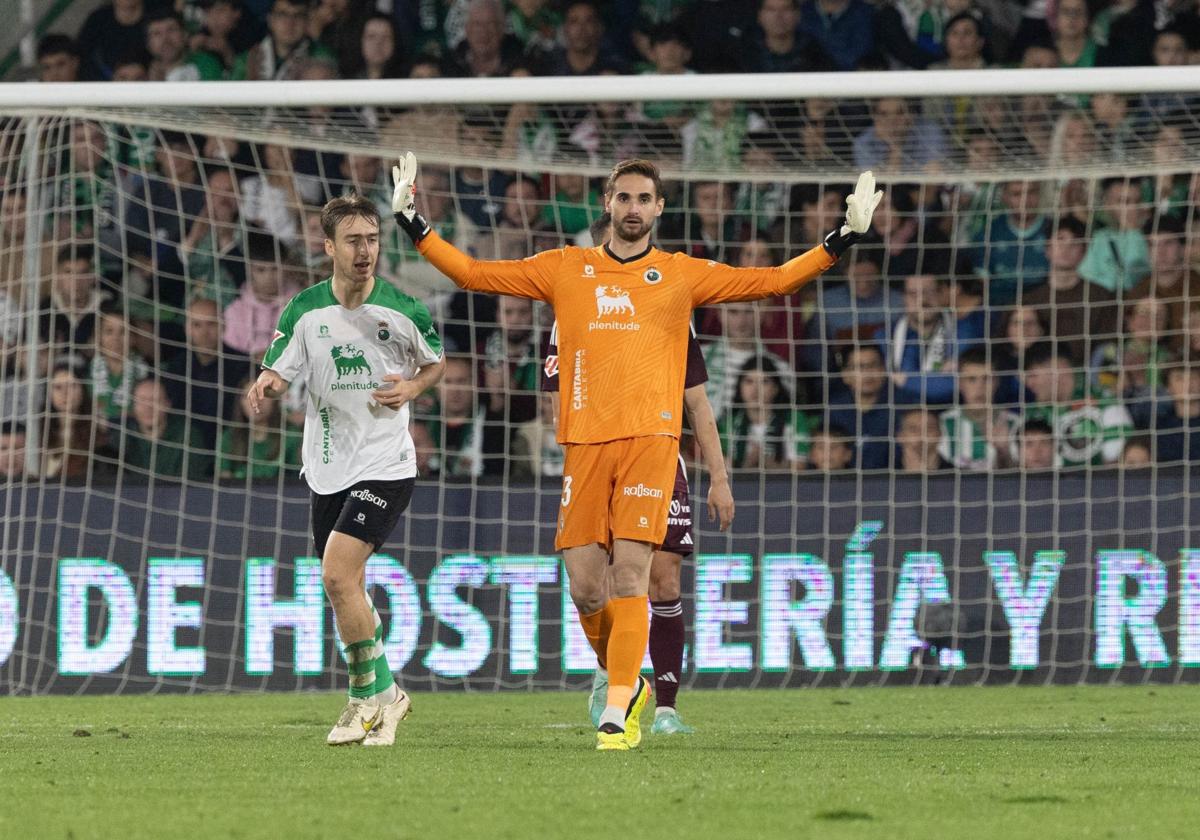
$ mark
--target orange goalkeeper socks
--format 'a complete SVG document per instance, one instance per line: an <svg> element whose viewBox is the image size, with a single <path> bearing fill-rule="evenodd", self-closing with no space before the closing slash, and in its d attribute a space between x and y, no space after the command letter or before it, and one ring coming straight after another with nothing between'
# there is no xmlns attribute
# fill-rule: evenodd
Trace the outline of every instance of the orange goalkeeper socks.
<svg viewBox="0 0 1200 840"><path fill-rule="evenodd" d="M607 629L611 627L611 622L607 621L608 604L603 609L587 615L579 614L580 622L589 643L595 652L600 667L606 669L608 636Z"/></svg>
<svg viewBox="0 0 1200 840"><path fill-rule="evenodd" d="M649 636L649 620L647 604L647 595L610 599L608 607L612 614L612 625L607 654L609 677L609 685L606 706L625 709L632 698L646 650Z"/></svg>

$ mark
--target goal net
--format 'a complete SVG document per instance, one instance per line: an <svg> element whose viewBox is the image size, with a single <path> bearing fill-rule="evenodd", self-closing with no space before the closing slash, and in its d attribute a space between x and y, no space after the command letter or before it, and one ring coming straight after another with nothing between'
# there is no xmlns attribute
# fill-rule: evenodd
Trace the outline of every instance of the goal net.
<svg viewBox="0 0 1200 840"><path fill-rule="evenodd" d="M299 474L298 440L307 397L298 386L256 423L240 401L288 297L330 274L318 217L324 201L351 191L375 200L384 219L379 274L431 307L451 358L445 381L414 408L420 477L411 509L366 573L384 621L388 657L406 686L422 689L581 687L594 663L576 620L552 541L563 467L540 382L553 314L545 304L462 293L418 256L390 221L390 163L410 148L419 156L418 206L442 236L480 259L520 259L542 249L592 245L605 174L619 158L653 158L667 179L658 247L742 266L776 265L818 243L840 220L857 172L872 168L886 194L871 234L821 280L786 298L698 310L695 322L738 510L725 534L705 514L708 481L690 433L681 441L693 488L695 554L683 566L689 686L791 686L929 682L1191 681L1200 662L1200 548L1194 549L1200 416L1200 131L1196 95L1172 72L959 72L793 77L713 77L465 82L116 85L46 89L45 105L30 105L29 87L0 90L0 693L329 688L345 679L308 527L309 494Z"/></svg>

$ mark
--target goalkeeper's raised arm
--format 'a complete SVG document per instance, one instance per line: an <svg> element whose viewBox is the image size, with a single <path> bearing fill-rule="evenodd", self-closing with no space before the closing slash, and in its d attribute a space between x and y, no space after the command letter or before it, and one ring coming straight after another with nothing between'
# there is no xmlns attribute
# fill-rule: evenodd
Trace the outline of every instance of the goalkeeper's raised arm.
<svg viewBox="0 0 1200 840"><path fill-rule="evenodd" d="M461 288L553 302L553 282L561 262L561 250L546 251L524 260L476 260L441 238L415 209L417 162L412 152L407 152L393 168L394 188L392 205L396 222L431 263Z"/></svg>
<svg viewBox="0 0 1200 840"><path fill-rule="evenodd" d="M699 260L680 254L667 255L686 278L691 289L693 306L790 294L828 269L870 227L871 217L883 194L875 189L874 175L870 171L860 174L854 193L848 197L845 222L827 235L821 244L775 268L735 268L711 261ZM556 280L563 275L566 249L544 251L522 260L484 261L471 258L440 238L415 208L416 158L410 151L393 168L394 183L393 206L396 221L430 262L461 288L538 299L553 303ZM656 167L647 161L624 161L612 169L605 192L605 209L612 214L613 238L602 248L607 255L624 266L652 254L650 242L655 223L663 211L664 201ZM618 180L624 185L637 185L636 189L618 189Z"/></svg>
<svg viewBox="0 0 1200 840"><path fill-rule="evenodd" d="M854 192L846 198L847 208L845 221L825 237L822 243L778 267L764 268L734 268L720 263L688 257L694 278L692 285L693 305L697 307L717 303L757 299L793 293L829 269L870 227L873 213L882 198L882 191L876 191L873 173L867 170L859 176Z"/></svg>

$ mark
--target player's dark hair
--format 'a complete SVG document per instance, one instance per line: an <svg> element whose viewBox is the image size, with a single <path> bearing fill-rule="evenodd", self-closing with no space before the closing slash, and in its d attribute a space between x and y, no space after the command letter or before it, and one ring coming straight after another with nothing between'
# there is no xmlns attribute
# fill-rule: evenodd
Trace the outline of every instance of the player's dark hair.
<svg viewBox="0 0 1200 840"><path fill-rule="evenodd" d="M616 180L625 175L638 175L649 178L654 185L656 199L662 197L663 193L662 180L658 167L652 162L644 159L629 159L620 162L613 167L605 186L605 196L613 196Z"/></svg>
<svg viewBox="0 0 1200 840"><path fill-rule="evenodd" d="M4 421L0 426L0 436L19 435L24 436L26 433L26 428L24 424L19 422L18 421Z"/></svg>
<svg viewBox="0 0 1200 840"><path fill-rule="evenodd" d="M349 218L360 217L374 222L378 228L380 221L379 211L369 198L355 194L333 198L323 206L321 217L321 223L322 229L327 239L333 240L337 229L341 222Z"/></svg>

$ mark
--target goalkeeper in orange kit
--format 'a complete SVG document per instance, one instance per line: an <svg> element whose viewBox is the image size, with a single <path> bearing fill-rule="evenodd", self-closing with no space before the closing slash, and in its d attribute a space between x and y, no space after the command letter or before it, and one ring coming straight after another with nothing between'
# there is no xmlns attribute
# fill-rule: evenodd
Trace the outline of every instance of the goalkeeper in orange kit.
<svg viewBox="0 0 1200 840"><path fill-rule="evenodd" d="M415 209L416 159L410 152L392 169L396 184L393 200L396 221L431 263L461 288L542 300L552 305L557 319L561 402L558 437L565 450L563 487L555 547L563 551L571 594L588 640L608 666L609 686L597 733L597 750L628 750L641 742L640 716L651 688L639 672L647 645L649 625L646 605L653 548L663 543L677 464L689 322L696 306L792 294L829 268L869 228L871 216L881 197L869 172L862 174L848 204L846 222L814 248L775 268L736 268L654 248L649 240L665 205L657 166L646 160L623 161L612 169L605 190L605 209L612 215L612 240L596 248L567 247L539 253L523 260L481 261L469 257L434 233Z"/></svg>

